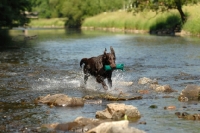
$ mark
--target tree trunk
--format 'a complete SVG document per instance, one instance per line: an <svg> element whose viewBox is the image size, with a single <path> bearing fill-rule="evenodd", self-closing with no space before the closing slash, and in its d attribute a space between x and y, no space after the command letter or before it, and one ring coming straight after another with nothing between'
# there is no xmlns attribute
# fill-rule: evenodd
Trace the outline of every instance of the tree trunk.
<svg viewBox="0 0 200 133"><path fill-rule="evenodd" d="M178 10L181 17L182 23L185 23L186 21L186 15L184 13L182 9L182 5L181 0L175 0L175 2L177 9Z"/></svg>

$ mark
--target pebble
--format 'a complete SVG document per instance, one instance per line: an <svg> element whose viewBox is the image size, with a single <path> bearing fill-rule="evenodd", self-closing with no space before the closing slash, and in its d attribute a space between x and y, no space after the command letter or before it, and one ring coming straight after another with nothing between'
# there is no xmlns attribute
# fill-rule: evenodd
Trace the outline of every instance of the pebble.
<svg viewBox="0 0 200 133"><path fill-rule="evenodd" d="M149 108L156 109L154 108L158 108L157 105L151 105Z"/></svg>
<svg viewBox="0 0 200 133"><path fill-rule="evenodd" d="M144 121L140 121L142 122L139 122L139 124L144 124L144 125L148 124Z"/></svg>
<svg viewBox="0 0 200 133"><path fill-rule="evenodd" d="M176 106L175 106L171 105L173 106L164 107L164 109L168 110L172 110L176 109Z"/></svg>

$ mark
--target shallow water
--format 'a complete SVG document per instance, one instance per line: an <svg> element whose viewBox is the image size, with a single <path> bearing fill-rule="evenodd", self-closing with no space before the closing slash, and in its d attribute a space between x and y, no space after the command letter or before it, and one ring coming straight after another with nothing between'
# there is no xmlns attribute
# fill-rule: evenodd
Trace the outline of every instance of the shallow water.
<svg viewBox="0 0 200 133"><path fill-rule="evenodd" d="M177 101L178 95L187 84L200 84L200 52L200 39L189 37L174 37L142 35L127 34L121 33L112 33L92 31L71 31L60 29L31 29L27 31L30 36L37 35L37 38L30 40L26 40L21 36L22 32L19 28L18 30L11 30L10 33L13 37L13 44L22 48L14 49L4 49L0 50L0 127L1 131L12 132L31 131L46 123L69 122L80 116L94 118L96 110L103 110L109 102L105 101L100 105L87 104L83 107L72 108L66 107L50 108L45 105L34 105L33 100L39 96L43 96L49 94L63 93L70 96L81 97L89 93L87 90L98 91L104 91L100 85L95 83L93 78L90 78L87 86L83 88L83 76L82 71L79 65L79 61L84 57L90 57L102 54L106 47L109 52L109 47L113 45L117 58L116 63L123 63L125 66L125 71L114 71L113 76L114 82L121 81L133 81L134 85L122 88L122 91L129 91L134 93L139 89L144 89L146 86L138 86L137 82L140 77L147 77L153 79L157 79L160 85L168 84L174 89L178 91L171 94L159 93L144 95L142 100L122 101L122 103L130 104L136 106L142 115L141 119L136 122L131 123L130 125L150 133L171 132L198 132L200 121L188 121L180 119L175 116L175 112L180 111L180 112L199 113L200 103L197 101L185 103ZM177 110L164 110L163 108L170 105L175 105ZM108 90L112 93L119 93L113 90L118 86L114 84L114 87ZM150 105L156 105L159 107L155 109L149 108ZM147 125L139 124L140 121L145 121ZM162 98L162 96L172 96L172 98Z"/></svg>

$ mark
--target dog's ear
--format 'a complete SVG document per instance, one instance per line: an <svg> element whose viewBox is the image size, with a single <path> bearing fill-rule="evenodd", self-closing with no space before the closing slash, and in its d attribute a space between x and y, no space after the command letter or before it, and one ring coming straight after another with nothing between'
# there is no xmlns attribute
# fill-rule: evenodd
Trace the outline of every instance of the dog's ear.
<svg viewBox="0 0 200 133"><path fill-rule="evenodd" d="M116 57L115 54L115 52L113 48L112 47L111 45L110 50L112 55L113 53L114 57Z"/></svg>
<svg viewBox="0 0 200 133"><path fill-rule="evenodd" d="M106 47L103 55L104 59L106 58L106 52L107 50Z"/></svg>

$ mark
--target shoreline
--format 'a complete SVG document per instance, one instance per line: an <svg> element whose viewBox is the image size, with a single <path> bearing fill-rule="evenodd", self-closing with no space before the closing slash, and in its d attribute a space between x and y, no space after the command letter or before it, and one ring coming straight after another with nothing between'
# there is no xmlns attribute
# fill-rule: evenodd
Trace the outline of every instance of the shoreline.
<svg viewBox="0 0 200 133"><path fill-rule="evenodd" d="M179 32L174 32L166 33L166 31L165 30L161 31L161 30L156 33L152 32L149 31L151 30L146 30L130 29L124 29L112 27L113 28L97 27L98 28L94 27L81 27L81 29L86 30L97 30L102 31L117 32L129 33L138 34L148 34L152 35L165 36L165 35L168 36L187 36L200 37L200 33L196 35L193 35L192 33L182 30Z"/></svg>
<svg viewBox="0 0 200 133"><path fill-rule="evenodd" d="M95 27L91 26L89 27L84 26L80 27L81 30L102 31L115 32L129 33L136 34L146 34L162 36L185 36L200 37L200 33L196 34L193 34L187 31L182 30L179 32L171 32L167 33L166 30L160 30L156 31L156 34L155 31L151 32L150 30L146 30L130 29L120 28L110 27L112 28L104 27ZM26 28L27 30L32 29L67 29L67 27L63 26L30 26ZM16 27L12 29L16 30L14 29L20 29L23 27Z"/></svg>

